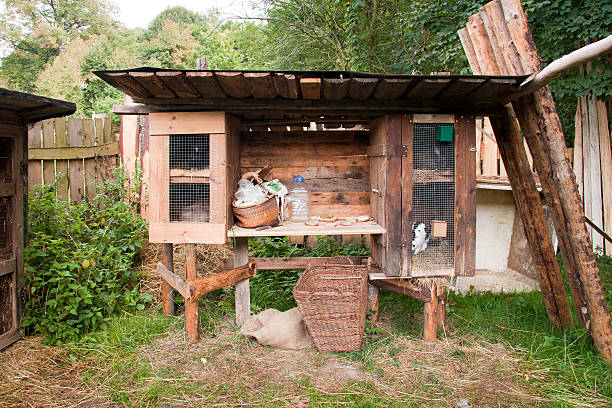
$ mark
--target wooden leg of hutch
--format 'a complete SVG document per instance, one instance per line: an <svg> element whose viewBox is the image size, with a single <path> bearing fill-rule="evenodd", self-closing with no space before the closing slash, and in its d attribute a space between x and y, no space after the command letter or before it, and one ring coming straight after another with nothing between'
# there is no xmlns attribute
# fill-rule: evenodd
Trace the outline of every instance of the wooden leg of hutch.
<svg viewBox="0 0 612 408"><path fill-rule="evenodd" d="M187 335L187 339L192 342L197 342L199 339L199 327L198 304L198 298L193 298L185 301L185 307L186 329ZM185 268L185 277L188 284L192 283L197 278L196 259L196 244L185 244L186 251Z"/></svg>
<svg viewBox="0 0 612 408"><path fill-rule="evenodd" d="M440 287L442 288L438 288L438 327L442 327L442 328L446 329L446 303L447 291L445 287Z"/></svg>
<svg viewBox="0 0 612 408"><path fill-rule="evenodd" d="M378 322L379 318L379 292L380 292L379 288L373 285L368 284L368 309L373 312L370 318L370 320L374 322Z"/></svg>
<svg viewBox="0 0 612 408"><path fill-rule="evenodd" d="M175 311L175 302L174 304L175 293L174 289L164 280L162 280L162 292L163 310L166 315L174 315ZM167 267L169 271L174 272L173 263L173 243L166 243L162 245L161 262Z"/></svg>
<svg viewBox="0 0 612 408"><path fill-rule="evenodd" d="M438 323L438 306L437 288L434 283L431 289L431 299L425 303L424 310L424 341L428 341L428 342L436 340Z"/></svg>
<svg viewBox="0 0 612 408"><path fill-rule="evenodd" d="M235 302L236 322L239 327L249 319L250 315L250 292L249 279L246 279L235 284ZM239 267L248 263L248 238L235 238L234 257L234 267Z"/></svg>

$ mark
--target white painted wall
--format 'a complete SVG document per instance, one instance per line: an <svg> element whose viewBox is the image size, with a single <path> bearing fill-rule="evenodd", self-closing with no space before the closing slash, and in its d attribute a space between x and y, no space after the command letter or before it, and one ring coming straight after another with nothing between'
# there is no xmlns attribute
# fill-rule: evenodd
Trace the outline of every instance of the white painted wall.
<svg viewBox="0 0 612 408"><path fill-rule="evenodd" d="M476 269L487 269L493 271L503 271L507 269L508 259L512 235L515 212L515 206L512 192L508 190L495 190L478 188L476 199Z"/></svg>

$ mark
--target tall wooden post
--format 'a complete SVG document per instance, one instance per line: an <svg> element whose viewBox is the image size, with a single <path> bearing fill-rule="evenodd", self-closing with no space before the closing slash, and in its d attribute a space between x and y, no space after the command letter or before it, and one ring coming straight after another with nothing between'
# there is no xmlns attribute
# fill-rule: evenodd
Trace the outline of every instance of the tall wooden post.
<svg viewBox="0 0 612 408"><path fill-rule="evenodd" d="M193 298L185 301L185 309L186 327L187 339L192 342L197 342L199 339L199 327L198 304L198 298ZM191 284L197 277L196 250L196 244L185 244L186 253L185 266L185 273L186 283Z"/></svg>
<svg viewBox="0 0 612 408"><path fill-rule="evenodd" d="M246 279L235 284L235 304L236 322L239 327L249 319L250 315L250 286L249 279ZM235 238L234 257L234 267L238 267L244 265L248 262L248 238Z"/></svg>
<svg viewBox="0 0 612 408"><path fill-rule="evenodd" d="M166 315L174 315L175 311L175 302L174 304L175 293L174 289L164 280L162 278L162 294L163 310ZM166 267L169 271L174 272L173 261L173 243L162 243L161 261Z"/></svg>

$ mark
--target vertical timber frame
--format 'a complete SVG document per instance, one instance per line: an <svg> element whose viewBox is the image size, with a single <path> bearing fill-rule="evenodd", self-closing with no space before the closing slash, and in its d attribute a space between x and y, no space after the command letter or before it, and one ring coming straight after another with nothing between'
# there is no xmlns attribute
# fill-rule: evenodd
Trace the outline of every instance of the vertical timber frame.
<svg viewBox="0 0 612 408"><path fill-rule="evenodd" d="M413 275L411 268L413 165L413 145L414 123L453 123L455 128L455 262L454 275L469 276L474 274L475 266L476 180L475 117L471 115L454 115L417 114L413 115L385 115L370 122L370 145L367 150L370 162L371 189L370 193L371 213L374 219L387 230L386 234L373 236L372 251L373 259L389 277L409 277Z"/></svg>
<svg viewBox="0 0 612 408"><path fill-rule="evenodd" d="M19 339L20 320L22 313L22 306L19 295L23 286L22 273L24 266L23 250L25 243L25 236L24 232L26 204L24 194L27 176L25 172L27 168L26 160L27 144L27 128L20 122L0 124L0 137L5 137L12 140L10 164L11 182L6 184L0 184L0 189L3 197L10 197L11 212L9 220L13 220L12 227L9 233L8 239L12 248L11 256L8 260L0 261L0 276L10 276L9 288L11 295L10 310L11 328L4 333L0 335L0 350L6 347Z"/></svg>

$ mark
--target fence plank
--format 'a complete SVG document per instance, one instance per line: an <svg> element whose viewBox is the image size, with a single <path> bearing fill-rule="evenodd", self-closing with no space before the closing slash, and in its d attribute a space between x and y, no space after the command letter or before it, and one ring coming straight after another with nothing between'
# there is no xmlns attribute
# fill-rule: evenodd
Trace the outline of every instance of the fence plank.
<svg viewBox="0 0 612 408"><path fill-rule="evenodd" d="M54 132L54 124L52 119L50 120L46 120L42 122L42 128L43 140L42 147L46 148L50 148L55 147ZM48 184L53 183L55 179L55 164L53 160L43 160L43 183Z"/></svg>
<svg viewBox="0 0 612 408"><path fill-rule="evenodd" d="M81 202L83 197L84 189L83 164L83 159L71 159L69 163L69 173L70 195L70 200L77 202ZM72 118L69 121L69 135L70 145L74 147L79 147L83 146L82 119Z"/></svg>
<svg viewBox="0 0 612 408"><path fill-rule="evenodd" d="M481 147L482 169L482 176L498 176L498 148L493 136L491 125L488 117L484 119L483 136Z"/></svg>
<svg viewBox="0 0 612 408"><path fill-rule="evenodd" d="M95 168L96 166L95 159L91 158L92 159L84 159L85 192L87 200L91 201L95 197L96 191L96 172ZM93 119L85 119L82 121L83 133L83 145L87 147L91 146L95 146L95 136L94 123Z"/></svg>
<svg viewBox="0 0 612 408"><path fill-rule="evenodd" d="M68 160L56 160L55 166L56 170L56 177L59 177L57 194L60 199L67 200L69 196L68 169ZM66 119L62 117L63 118L56 118L54 121L56 141L56 146L59 148L68 146L66 123Z"/></svg>
<svg viewBox="0 0 612 408"><path fill-rule="evenodd" d="M40 160L33 160L28 162L28 189L30 190L35 185L42 183L42 164ZM38 123L33 124L28 131L28 147L38 148L41 147L41 136L42 126L40 122L36 122Z"/></svg>

